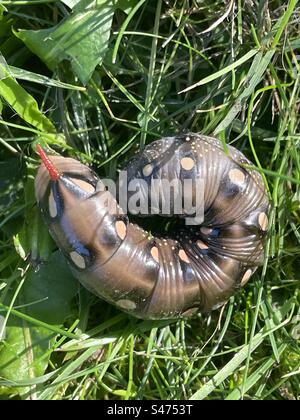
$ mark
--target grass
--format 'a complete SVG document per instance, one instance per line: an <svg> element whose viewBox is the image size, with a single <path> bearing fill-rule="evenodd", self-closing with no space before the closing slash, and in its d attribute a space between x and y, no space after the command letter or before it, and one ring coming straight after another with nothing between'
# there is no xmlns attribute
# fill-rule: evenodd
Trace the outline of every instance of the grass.
<svg viewBox="0 0 300 420"><path fill-rule="evenodd" d="M72 12L62 1L16 1L0 1L0 257L0 399L229 399L253 399L266 400L299 399L300 347L300 310L299 306L300 260L300 133L299 129L300 91L299 31L300 9L296 1L192 1L125 1L117 8L110 2L87 15L78 4ZM232 144L244 152L265 177L272 203L265 263L255 274L246 288L232 298L223 308L208 315L199 314L189 321L144 321L131 318L91 295L73 279L40 218L34 199L33 184L39 162L34 146L38 140L56 151L90 164L102 175L114 177L134 151L157 138L187 131L218 135L225 144ZM82 37L75 41L74 36L79 30ZM162 233L166 227L161 222L159 229Z"/></svg>

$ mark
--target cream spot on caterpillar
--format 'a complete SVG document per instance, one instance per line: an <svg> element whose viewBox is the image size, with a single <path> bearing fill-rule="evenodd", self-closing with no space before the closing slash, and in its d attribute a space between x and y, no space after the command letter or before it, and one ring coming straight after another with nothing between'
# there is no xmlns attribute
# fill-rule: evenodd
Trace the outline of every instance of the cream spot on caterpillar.
<svg viewBox="0 0 300 420"><path fill-rule="evenodd" d="M263 231L266 231L268 228L268 219L267 215L263 212L262 211L259 215L258 221L260 226Z"/></svg>
<svg viewBox="0 0 300 420"><path fill-rule="evenodd" d="M74 178L70 178L71 181L79 187L88 193L93 193L95 192L95 188L89 183L83 180Z"/></svg>
<svg viewBox="0 0 300 420"><path fill-rule="evenodd" d="M153 171L153 169L154 169L152 164L148 164L146 165L145 165L142 171L144 176L150 176Z"/></svg>
<svg viewBox="0 0 300 420"><path fill-rule="evenodd" d="M190 170L194 167L195 163L193 159L189 157L186 157L182 158L180 162L181 166L184 170Z"/></svg>
<svg viewBox="0 0 300 420"><path fill-rule="evenodd" d="M134 310L136 308L136 304L132 301L128 299L121 299L117 301L116 304L123 309L130 310Z"/></svg>
<svg viewBox="0 0 300 420"><path fill-rule="evenodd" d="M241 170L237 169L231 169L229 172L229 177L232 183L239 185L243 184L245 180L245 176L244 174Z"/></svg>
<svg viewBox="0 0 300 420"><path fill-rule="evenodd" d="M76 251L72 251L69 255L70 255L70 257L76 266L82 269L84 269L86 266L84 258L77 252Z"/></svg>
<svg viewBox="0 0 300 420"><path fill-rule="evenodd" d="M118 220L115 225L117 234L118 235L120 239L124 240L125 236L126 238L127 229L126 225L123 221L119 220Z"/></svg>
<svg viewBox="0 0 300 420"><path fill-rule="evenodd" d="M51 189L49 196L48 202L49 208L49 213L52 218L56 217L57 215L57 206L53 195L53 191Z"/></svg>
<svg viewBox="0 0 300 420"><path fill-rule="evenodd" d="M159 255L158 248L154 246L150 249L152 250L150 251L152 256L157 263L159 263Z"/></svg>
<svg viewBox="0 0 300 420"><path fill-rule="evenodd" d="M200 240L199 239L196 243L199 248L203 250L209 249L208 248L208 247L205 243Z"/></svg>
<svg viewBox="0 0 300 420"><path fill-rule="evenodd" d="M244 274L241 280L241 286L243 287L249 280L252 274L252 270L250 269L248 269Z"/></svg>
<svg viewBox="0 0 300 420"><path fill-rule="evenodd" d="M183 249L180 249L178 254L180 259L185 262L188 263L190 263L190 261L186 253Z"/></svg>
<svg viewBox="0 0 300 420"><path fill-rule="evenodd" d="M204 227L204 226L200 228L201 233L205 234L203 235L208 235L212 233L213 229L212 228Z"/></svg>

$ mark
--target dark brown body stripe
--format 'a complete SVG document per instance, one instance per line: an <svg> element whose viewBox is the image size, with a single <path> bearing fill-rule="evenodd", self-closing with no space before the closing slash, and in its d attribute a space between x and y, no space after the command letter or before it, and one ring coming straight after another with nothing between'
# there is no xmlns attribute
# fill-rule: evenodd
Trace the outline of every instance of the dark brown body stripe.
<svg viewBox="0 0 300 420"><path fill-rule="evenodd" d="M223 304L239 287L247 282L258 266L263 262L265 237L267 229L269 204L262 179L258 172L246 170L242 165L252 163L239 151L230 145L227 155L219 139L191 133L183 136L163 138L147 146L144 151L132 160L127 168L128 180L139 179L150 185L153 179L203 179L204 221L202 226L189 227L166 237L150 237L147 232L129 220L120 207L116 206L117 211L112 211L117 202L108 192L99 191L101 182L97 175L86 166L73 159L54 156L49 157L62 176L58 181L52 181L44 165L40 166L36 179L36 195L45 220L54 239L67 258L74 274L84 286L100 297L135 316L150 319L171 318L190 315L197 311L209 311ZM152 196L145 195L143 199L150 205ZM195 190L191 189L189 193L196 203Z"/></svg>

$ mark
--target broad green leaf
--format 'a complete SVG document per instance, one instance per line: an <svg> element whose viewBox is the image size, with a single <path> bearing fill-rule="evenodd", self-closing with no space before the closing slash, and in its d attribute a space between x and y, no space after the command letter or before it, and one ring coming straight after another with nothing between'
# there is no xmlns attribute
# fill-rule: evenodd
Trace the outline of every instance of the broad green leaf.
<svg viewBox="0 0 300 420"><path fill-rule="evenodd" d="M29 124L35 127L42 132L55 132L55 129L51 121L41 112L35 99L13 78L3 57L0 54L0 95L15 111L19 116Z"/></svg>
<svg viewBox="0 0 300 420"><path fill-rule="evenodd" d="M64 0L66 3L73 4L73 10L76 11L83 11L89 9L94 9L96 5L96 7L100 7L105 6L110 7L116 10L117 9L123 10L127 15L138 2L140 0L83 0Z"/></svg>
<svg viewBox="0 0 300 420"><path fill-rule="evenodd" d="M30 50L40 57L52 71L63 60L69 60L74 71L84 85L89 80L96 66L102 62L108 47L113 16L116 9L121 8L127 11L135 1L121 1L97 2L89 0L82 0L75 5L73 12L67 18L57 25L51 28L39 30L21 30L15 34L22 40ZM67 2L73 4L77 2Z"/></svg>
<svg viewBox="0 0 300 420"><path fill-rule="evenodd" d="M62 325L67 318L72 315L72 307L71 302L77 292L78 285L76 281L73 277L61 253L56 251L52 256L48 263L41 266L38 272L31 268L26 276L26 280L17 299L17 303L21 311L41 322L57 326ZM14 315L10 315L5 330L5 339L0 345L0 376L12 381L18 381L26 379L32 379L43 374L46 368L50 354L48 351L52 341L55 337L55 333L43 325L34 325Z"/></svg>
<svg viewBox="0 0 300 420"><path fill-rule="evenodd" d="M47 366L48 358L41 358L49 350L49 344L54 338L54 334L42 327L30 326L26 326L22 320L12 316L9 321L6 331L6 338L2 345L0 343L0 376L12 381L17 381L27 379L32 379L43 374ZM26 387L19 390L20 394L27 394L31 389ZM31 391L34 392L33 387Z"/></svg>
<svg viewBox="0 0 300 420"><path fill-rule="evenodd" d="M113 9L104 7L99 10L97 9L71 15L67 20L53 28L35 31L31 30L24 30L20 31L16 34L27 46L32 51L42 59L52 71L55 69L59 62L63 60L70 60L73 70L84 84L89 80L97 64L101 63L108 46L113 15Z"/></svg>
<svg viewBox="0 0 300 420"><path fill-rule="evenodd" d="M62 325L66 318L72 314L72 310L71 301L78 291L78 283L73 276L61 252L57 250L51 257L48 263L43 264L38 271L31 270L26 280L26 283L22 290L24 298L24 303L36 302L40 301L40 303L35 303L29 307L28 313L36 318L48 323L58 325Z"/></svg>

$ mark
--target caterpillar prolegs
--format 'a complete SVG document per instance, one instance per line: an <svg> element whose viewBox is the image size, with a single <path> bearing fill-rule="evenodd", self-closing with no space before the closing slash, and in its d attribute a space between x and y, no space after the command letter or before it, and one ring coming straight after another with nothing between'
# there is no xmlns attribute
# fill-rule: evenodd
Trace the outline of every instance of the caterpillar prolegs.
<svg viewBox="0 0 300 420"><path fill-rule="evenodd" d="M191 315L198 311L210 311L222 305L238 289L246 284L257 267L262 263L264 254L264 240L267 232L269 203L261 175L255 170L244 169L252 163L239 151L229 145L227 152L217 138L192 133L175 137L166 137L152 143L130 161L126 169L127 185L134 179L140 188L140 199L149 210L153 192L151 186L155 180L202 181L201 203L204 218L201 224L194 223L164 236L154 237L136 224L130 222L125 209L119 206L114 195L105 189L101 180L91 169L76 160L59 156L48 156L39 148L43 162L38 171L35 183L36 197L51 234L68 261L75 276L88 289L101 298L134 316L146 319L160 319ZM197 203L197 191L192 183L190 188L182 194L189 194L190 203ZM159 205L166 200L164 188L157 203L156 213L165 215ZM174 203L171 198L169 215L174 216ZM184 208L180 218L191 217Z"/></svg>

